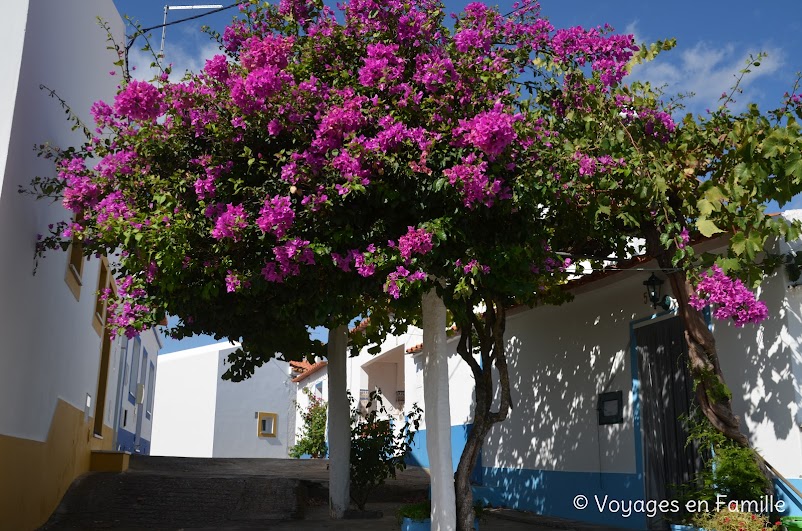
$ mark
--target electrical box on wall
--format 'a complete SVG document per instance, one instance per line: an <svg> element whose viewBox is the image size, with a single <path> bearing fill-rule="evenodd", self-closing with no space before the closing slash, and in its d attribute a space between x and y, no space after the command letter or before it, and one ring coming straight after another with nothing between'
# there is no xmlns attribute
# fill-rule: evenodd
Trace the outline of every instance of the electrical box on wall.
<svg viewBox="0 0 802 531"><path fill-rule="evenodd" d="M614 391L612 392L600 393L598 396L597 408L598 412L598 421L599 425L623 423L623 391Z"/></svg>

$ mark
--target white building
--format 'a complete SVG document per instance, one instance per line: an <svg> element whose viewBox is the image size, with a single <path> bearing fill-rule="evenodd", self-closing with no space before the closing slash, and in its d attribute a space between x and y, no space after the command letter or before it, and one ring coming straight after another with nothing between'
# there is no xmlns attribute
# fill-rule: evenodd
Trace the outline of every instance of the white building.
<svg viewBox="0 0 802 531"><path fill-rule="evenodd" d="M488 504L633 529L659 529L665 524L642 513L597 508L596 500L672 500L667 484L681 482L682 470L692 458L684 447L686 436L676 417L687 411L692 385L683 357L684 337L679 318L645 303L643 283L657 266L652 261L626 271L606 275L589 282L580 282L573 290L575 301L563 305L510 310L505 333L514 408L507 420L494 426L484 443L479 464L472 477L476 499ZM711 323L724 375L733 395L733 407L750 442L797 489L802 488L802 289L791 285L783 269L763 283L759 297L768 305L770 318L758 326L737 327L714 319ZM451 338L449 361L452 443L455 468L471 425L473 376L455 352L457 339ZM802 501L779 478L775 483L778 496L786 500L791 515L802 515ZM428 467L425 431L417 435L412 462ZM720 239L700 245L699 251L720 252L724 242ZM408 378L407 392L422 385L422 369L418 363L412 386ZM586 509L577 511L573 501L579 494L590 500ZM785 216L799 216L802 212L789 212Z"/></svg>
<svg viewBox="0 0 802 531"><path fill-rule="evenodd" d="M47 142L58 147L79 144L84 138L72 131L62 108L39 85L55 90L85 122L90 123L89 106L97 100L112 101L120 78L108 75L118 57L107 49L107 32L98 26L96 16L105 19L118 39L124 39L123 23L110 0L17 0L4 4L5 46L0 58L0 266L0 365L0 511L0 530L32 529L44 523L73 480L102 461L92 450L112 450L125 443L118 428L132 432L140 451L146 448L148 436L147 410L137 417L139 406L148 410L146 390L155 373L159 341L154 331L146 332L138 342L149 354L148 363L131 378L123 378L124 367L133 365L122 340L112 340L104 328L106 305L95 296L99 288L114 286L104 259L83 260L78 252L51 252L40 263L34 277L34 250L38 234L48 232L47 225L68 217L64 207L17 193L20 186L29 186L32 177L53 175L53 162L38 158L33 147ZM141 390L133 395L135 406L119 408L130 388Z"/></svg>
<svg viewBox="0 0 802 531"><path fill-rule="evenodd" d="M685 453L685 434L676 417L687 411L692 385L683 361L684 335L676 313L656 310L644 300L644 282L658 266L652 262L575 284L575 301L559 306L514 309L508 313L506 333L514 409L507 420L495 426L488 435L472 478L476 500L489 504L596 523L635 529L659 528L664 524L641 513L598 509L595 500L670 500L672 495L665 485L681 481L683 468L692 457ZM792 285L783 269L763 283L759 297L768 305L770 318L758 326L737 327L714 319L710 324L715 336L725 378L733 393L733 407L750 442L796 488L802 490L802 287ZM376 357L366 353L349 360L348 379L351 395L380 388L394 409L408 411L414 402L427 409L423 397L423 356L420 329L386 341ZM474 376L456 352L457 336L448 340L452 457L455 470L472 424ZM425 421L416 436L409 464L428 467ZM788 514L802 515L802 502L786 484L776 480L777 495L789 504ZM700 245L698 251L720 252L724 243L720 238ZM587 509L577 511L572 502L580 494L590 500ZM802 241L781 245L783 252L802 247ZM799 217L802 212L786 212L785 217Z"/></svg>
<svg viewBox="0 0 802 531"><path fill-rule="evenodd" d="M222 380L228 354L236 350L237 346L227 341L213 345L189 349L160 356L155 392L156 402L151 451L152 455L195 457L259 457L286 458L295 440L295 405L296 389L288 363L273 359L256 370L252 377L241 382Z"/></svg>

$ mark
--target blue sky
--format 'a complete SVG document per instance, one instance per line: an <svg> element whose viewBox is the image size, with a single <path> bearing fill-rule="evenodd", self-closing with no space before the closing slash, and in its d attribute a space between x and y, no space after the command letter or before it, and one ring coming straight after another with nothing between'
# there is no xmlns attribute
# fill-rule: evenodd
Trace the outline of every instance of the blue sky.
<svg viewBox="0 0 802 531"><path fill-rule="evenodd" d="M745 81L737 107L753 101L768 109L779 102L784 92L791 89L798 71L802 71L802 7L797 0L748 1L676 0L672 3L627 0L545 0L541 4L543 13L556 27L612 25L619 32L634 33L638 43L677 38L677 48L661 55L658 60L635 70L635 77L666 85L668 94L692 92L697 96L688 102L689 111L700 112L715 107L719 95L733 84L734 78L748 56L763 51L769 55ZM224 12L168 27L165 52L166 60L173 63L177 71L202 68L205 59L217 53L217 47L199 28L206 23L220 32L238 11L232 8ZM121 14L130 16L146 27L162 24L165 3L159 0L113 0ZM215 342L212 338L195 338L178 342L167 339L163 353ZM205 11L169 11L169 22ZM145 69L151 59L135 51L131 61ZM447 11L459 11L467 2L446 1ZM156 49L160 45L161 30L153 30L152 44ZM497 3L504 13L511 8L513 0ZM802 199L798 198L785 208L802 208ZM174 5L188 5L194 2L178 2ZM222 1L223 6L234 2Z"/></svg>

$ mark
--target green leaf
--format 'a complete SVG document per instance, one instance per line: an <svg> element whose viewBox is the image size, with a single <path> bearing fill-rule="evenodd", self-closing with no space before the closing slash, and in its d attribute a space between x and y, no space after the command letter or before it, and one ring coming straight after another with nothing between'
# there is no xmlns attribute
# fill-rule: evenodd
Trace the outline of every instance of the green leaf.
<svg viewBox="0 0 802 531"><path fill-rule="evenodd" d="M738 256L740 256L744 253L746 244L746 237L742 232L738 232L731 238L730 242L730 246L733 252Z"/></svg>
<svg viewBox="0 0 802 531"><path fill-rule="evenodd" d="M704 194L705 198L712 203L719 203L723 202L727 200L727 198L718 186L713 186L706 190Z"/></svg>
<svg viewBox="0 0 802 531"><path fill-rule="evenodd" d="M697 208L700 214L705 217L711 214L714 210L714 206L709 200L705 199L700 199L697 203Z"/></svg>
<svg viewBox="0 0 802 531"><path fill-rule="evenodd" d="M697 220L696 225L697 228L702 235L706 237L711 237L713 234L725 232L723 230L716 226L714 222L708 219L702 218Z"/></svg>

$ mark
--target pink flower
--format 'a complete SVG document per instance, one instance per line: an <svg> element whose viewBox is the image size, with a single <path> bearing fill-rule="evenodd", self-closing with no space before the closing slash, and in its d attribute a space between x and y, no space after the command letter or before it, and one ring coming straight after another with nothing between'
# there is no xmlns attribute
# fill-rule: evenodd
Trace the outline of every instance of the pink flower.
<svg viewBox="0 0 802 531"><path fill-rule="evenodd" d="M736 327L742 327L747 323L760 323L768 317L768 309L763 302L756 300L755 295L744 285L740 279L733 279L727 276L718 265L714 265L699 281L696 287L697 292L690 297L689 304L698 310L709 304L717 305L713 312L713 316L722 320L732 318Z"/></svg>
<svg viewBox="0 0 802 531"><path fill-rule="evenodd" d="M413 254L425 254L432 250L433 246L432 238L432 234L423 229L419 229L409 226L406 234L400 237L398 245L401 256L405 261L409 261Z"/></svg>
<svg viewBox="0 0 802 531"><path fill-rule="evenodd" d="M510 143L518 137L513 127L513 122L519 118L508 114L494 110L480 113L469 120L460 120L460 126L455 132L464 132L464 139L470 144L481 150L489 156L491 160L501 154Z"/></svg>
<svg viewBox="0 0 802 531"><path fill-rule="evenodd" d="M223 82L227 80L229 76L229 69L226 55L219 54L208 60L207 59L204 68L204 72L213 79Z"/></svg>
<svg viewBox="0 0 802 531"><path fill-rule="evenodd" d="M215 222L215 226L212 232L212 237L218 240L231 237L234 241L238 241L240 237L239 232L247 226L247 214L242 205L227 204L225 210L217 218Z"/></svg>
<svg viewBox="0 0 802 531"><path fill-rule="evenodd" d="M292 224L295 217L295 214L291 207L290 197L278 195L265 200L264 204L256 221L256 225L264 232L268 232L273 234L279 238L283 237Z"/></svg>
<svg viewBox="0 0 802 531"><path fill-rule="evenodd" d="M133 79L116 95L114 108L117 115L135 120L155 120L162 112L163 97L157 88L149 83Z"/></svg>
<svg viewBox="0 0 802 531"><path fill-rule="evenodd" d="M237 274L228 269L227 274L225 279L226 287L226 291L230 293L238 291L240 288L242 283Z"/></svg>
<svg viewBox="0 0 802 531"><path fill-rule="evenodd" d="M367 56L363 60L364 65L359 69L359 82L364 85L370 87L377 87L383 90L388 82L392 82L401 77L404 67L404 58L398 57L399 45L395 44L372 43L367 45Z"/></svg>
<svg viewBox="0 0 802 531"><path fill-rule="evenodd" d="M689 232L687 228L688 227L683 227L683 228L679 236L680 240L677 245L679 249L684 249L688 243L690 239Z"/></svg>
<svg viewBox="0 0 802 531"><path fill-rule="evenodd" d="M496 197L502 197L502 182L499 178L491 181L486 173L487 161L476 162L476 157L471 154L463 159L464 163L444 170L443 174L452 186L457 186L461 189L465 206L471 209L475 208L478 204L483 204L488 207L492 206Z"/></svg>

